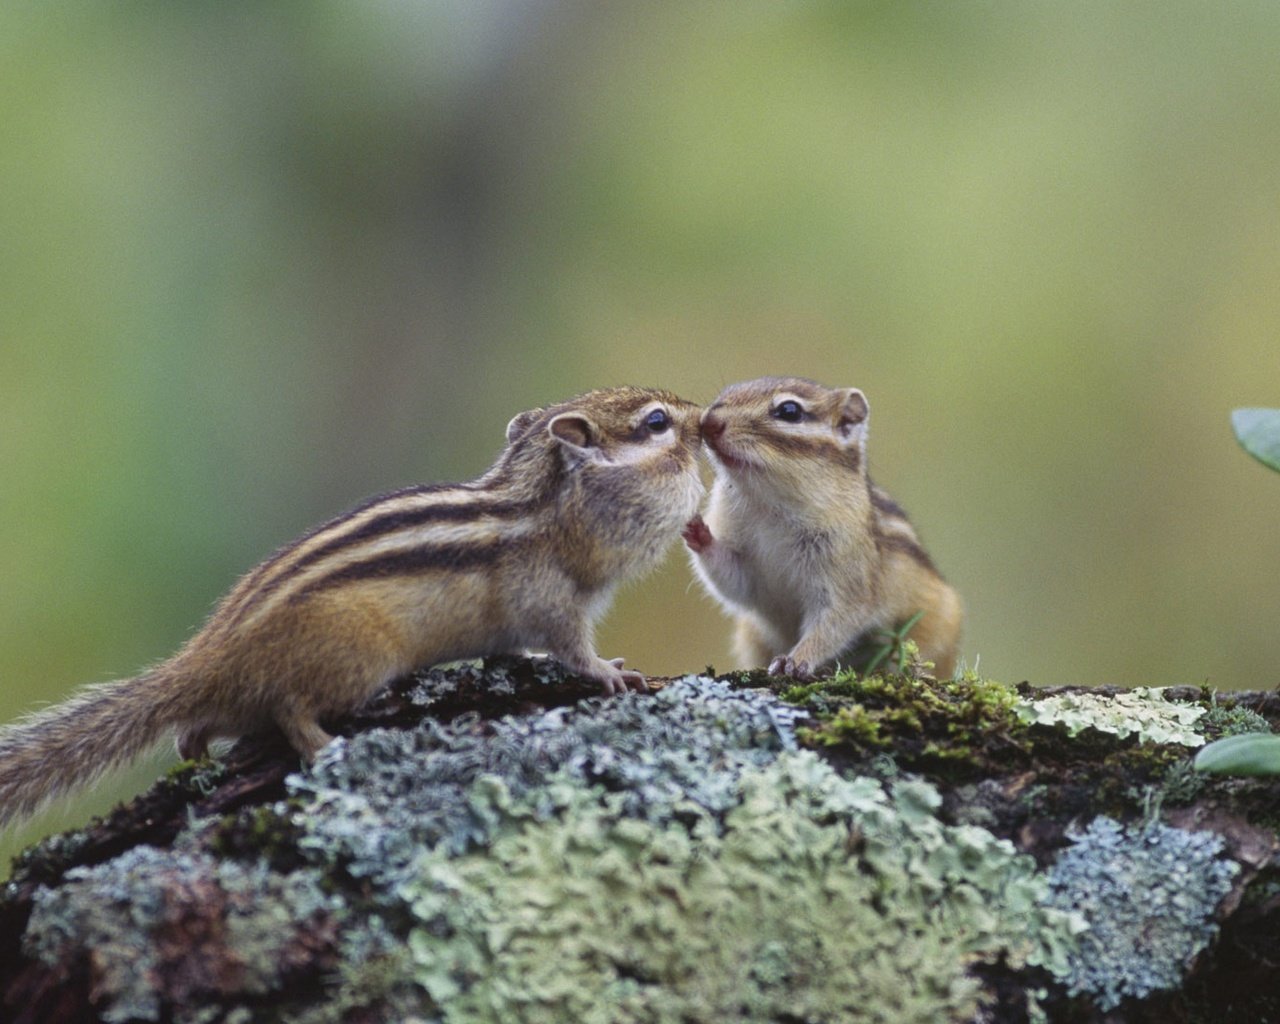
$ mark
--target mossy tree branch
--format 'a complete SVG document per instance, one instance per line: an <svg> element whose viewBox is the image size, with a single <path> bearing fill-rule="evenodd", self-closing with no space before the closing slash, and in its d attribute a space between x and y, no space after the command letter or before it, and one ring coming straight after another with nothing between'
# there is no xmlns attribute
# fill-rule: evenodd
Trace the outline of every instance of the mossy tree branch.
<svg viewBox="0 0 1280 1024"><path fill-rule="evenodd" d="M81 832L45 841L20 858L0 906L0 1008L13 1021L422 1020L947 1021L1264 1020L1280 1011L1280 984L1268 961L1280 921L1275 799L1271 783L1198 776L1189 762L1201 740L1267 726L1280 712L1273 695L1219 696L1203 691L1033 690L974 677L939 682L920 672L864 679L849 674L803 686L755 672L667 681L657 693L604 699L548 661L510 659L402 680L355 718L330 724L342 737L305 773L277 739L242 742L222 761L182 766L141 798Z"/></svg>

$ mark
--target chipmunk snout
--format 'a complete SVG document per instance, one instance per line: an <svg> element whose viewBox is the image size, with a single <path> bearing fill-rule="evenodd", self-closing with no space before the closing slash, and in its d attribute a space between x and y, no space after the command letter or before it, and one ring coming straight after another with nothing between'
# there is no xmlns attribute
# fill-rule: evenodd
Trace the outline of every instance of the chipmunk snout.
<svg viewBox="0 0 1280 1024"><path fill-rule="evenodd" d="M726 427L725 421L716 416L714 407L706 410L701 417L700 426L700 432L705 441L712 442L717 440L724 434Z"/></svg>

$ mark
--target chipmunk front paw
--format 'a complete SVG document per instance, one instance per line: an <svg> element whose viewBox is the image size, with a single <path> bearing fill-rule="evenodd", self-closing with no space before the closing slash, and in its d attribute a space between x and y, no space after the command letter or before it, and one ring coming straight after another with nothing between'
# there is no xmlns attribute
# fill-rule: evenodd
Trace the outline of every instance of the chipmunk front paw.
<svg viewBox="0 0 1280 1024"><path fill-rule="evenodd" d="M709 549L714 544L714 536L700 515L695 515L686 525L682 534L684 540L689 549L695 553L700 554Z"/></svg>
<svg viewBox="0 0 1280 1024"><path fill-rule="evenodd" d="M815 673L811 665L806 661L801 660L797 661L788 655L781 655L774 658L770 663L768 669L770 675L786 676L801 680L811 680L815 677Z"/></svg>
<svg viewBox="0 0 1280 1024"><path fill-rule="evenodd" d="M632 690L640 692L648 692L648 686L646 677L638 671L623 669L624 659L620 658L609 659L604 663L613 671L600 678L604 695L617 695Z"/></svg>

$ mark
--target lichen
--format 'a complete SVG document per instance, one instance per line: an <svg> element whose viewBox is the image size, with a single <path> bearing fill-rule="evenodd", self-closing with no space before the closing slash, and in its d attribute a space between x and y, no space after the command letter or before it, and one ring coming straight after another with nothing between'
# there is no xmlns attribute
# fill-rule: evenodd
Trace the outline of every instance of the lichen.
<svg viewBox="0 0 1280 1024"><path fill-rule="evenodd" d="M60 973L84 962L107 1021L171 1019L180 1024L278 1017L299 1024L416 1019L454 1024L500 1020L614 1022L967 1020L985 999L983 966L1002 972L1034 966L1107 1004L1166 985L1213 932L1209 917L1235 866L1217 858L1216 840L1158 827L1115 835L1097 822L1045 873L981 823L1010 832L1007 817L992 812L959 825L943 823L940 791L908 772L982 754L982 740L996 738L1001 756L1029 751L1032 730L1014 715L1023 700L1011 687L967 675L955 680L844 675L776 696L755 675L731 682L689 676L659 691L483 719L475 713L406 728L371 728L328 746L312 767L287 778L287 799L190 822L167 851L140 846L112 861L68 872L57 889L37 889L22 948ZM562 683L556 664L542 661L514 676L472 665L425 675L404 693L446 719L483 691L514 710L534 682ZM1089 887L1123 879L1132 861L1136 887L1093 897ZM324 1003L306 1002L288 985L309 986L324 978ZM851 778L796 742L798 733L838 764ZM1134 944L1148 930L1159 937L1158 949ZM992 808L1008 788L991 781Z"/></svg>
<svg viewBox="0 0 1280 1024"><path fill-rule="evenodd" d="M1188 964L1217 934L1212 914L1229 891L1238 865L1219 857L1225 842L1214 833L1186 831L1155 824L1125 828L1110 818L1097 817L1084 832L1072 837L1072 844L1050 869L1048 906L1079 912L1089 927L1067 951L1065 968L1054 972L1072 993L1090 993L1104 1011L1116 1008L1126 996L1140 998L1178 985Z"/></svg>
<svg viewBox="0 0 1280 1024"><path fill-rule="evenodd" d="M517 691L517 675L527 675L540 685L563 685L570 679L570 675L559 661L552 658L539 656L526 658L500 657L460 662L444 667L437 667L421 672L415 676L415 684L405 693L411 703L423 708L438 706L443 700L468 690L503 696L513 696Z"/></svg>
<svg viewBox="0 0 1280 1024"><path fill-rule="evenodd" d="M1238 704L1228 707L1221 705L1214 700L1202 719L1201 724L1205 731L1220 738L1236 735L1255 733L1268 733L1272 731L1270 724L1265 717L1242 705Z"/></svg>
<svg viewBox="0 0 1280 1024"><path fill-rule="evenodd" d="M105 1021L160 1020L163 1007L194 1007L211 998L269 993L284 975L311 962L318 950L333 943L343 904L339 897L325 892L320 873L310 870L277 875L264 863L219 862L205 854L139 846L100 866L70 870L59 888L36 891L31 919L24 937L24 951L54 967L84 955L92 957L95 990L106 998Z"/></svg>
<svg viewBox="0 0 1280 1024"><path fill-rule="evenodd" d="M794 723L799 713L761 691L735 690L721 682L689 676L654 694L590 700L534 716L510 717L483 724L469 715L445 725L428 720L415 730L374 729L327 747L310 771L288 777L289 791L306 802L294 817L303 834L299 846L318 862L341 862L352 875L371 879L387 893L422 847L443 844L448 853L459 853L486 841L490 824L468 795L472 784L483 775L501 779L517 796L532 792L549 805L555 798L540 788L550 775L563 769L565 780L591 780L624 793L629 814L665 818L681 807L721 811L735 802L740 771L769 763L784 749L795 746Z"/></svg>
<svg viewBox="0 0 1280 1024"><path fill-rule="evenodd" d="M352 1020L368 1024L438 1021L426 993L414 980L414 965L402 931L393 930L379 914L371 914L346 931L341 948L341 960L324 1000L293 1011L285 1017L287 1024L349 1024Z"/></svg>
<svg viewBox="0 0 1280 1024"><path fill-rule="evenodd" d="M1172 806L1189 804L1199 796L1207 784L1206 776L1196 771L1191 758L1184 758L1169 765L1156 788L1156 799L1161 806Z"/></svg>
<svg viewBox="0 0 1280 1024"><path fill-rule="evenodd" d="M1045 886L1030 860L980 828L944 826L934 815L940 799L930 785L907 781L888 790L869 778L846 780L810 753L785 754L768 767L742 773L740 800L718 824L705 809L690 822L629 817L623 795L566 786L563 806L550 818L495 779L482 791L501 824L488 851L451 858L442 849L423 854L402 891L420 922L408 939L420 981L451 1022L528 1021L859 1021L930 1022L968 1019L977 1008L981 987L966 967L976 960L1060 964L1077 922L1069 913L1041 906Z"/></svg>
<svg viewBox="0 0 1280 1024"><path fill-rule="evenodd" d="M1019 720L1028 724L1064 726L1071 737L1090 727L1123 738L1135 736L1142 742L1198 747L1205 743L1205 736L1194 728L1207 711L1199 705L1167 701L1162 688L1137 688L1108 696L1086 693L1070 693L1021 701L1013 709Z"/></svg>

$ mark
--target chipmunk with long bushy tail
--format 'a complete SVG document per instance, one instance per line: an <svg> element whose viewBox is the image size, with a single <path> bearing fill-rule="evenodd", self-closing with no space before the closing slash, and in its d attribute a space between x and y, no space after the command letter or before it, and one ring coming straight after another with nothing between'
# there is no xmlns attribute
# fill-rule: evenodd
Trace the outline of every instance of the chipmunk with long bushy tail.
<svg viewBox="0 0 1280 1024"><path fill-rule="evenodd" d="M48 800L135 756L171 732L184 759L202 756L210 741L279 728L299 754L309 760L331 739L320 721L350 712L396 677L432 663L535 648L546 650L572 671L599 682L606 694L645 686L644 677L594 653L593 630L619 584L655 567L697 508L704 490L698 472L699 408L665 391L623 387L593 391L563 403L519 414L508 425L506 446L493 466L473 483L412 487L374 498L278 550L236 583L198 633L172 658L132 679L89 686L67 701L0 730L0 826L31 813Z"/></svg>
<svg viewBox="0 0 1280 1024"><path fill-rule="evenodd" d="M684 532L695 570L708 590L736 618L735 653L747 666L767 665L771 673L807 678L837 662L858 667L859 650L880 630L902 631L906 625L924 660L933 662L940 676L954 673L963 615L959 596L942 578L902 508L869 478L866 461L868 401L857 388L831 389L806 379L769 377L728 386L702 414L702 434L716 473L705 517L693 518Z"/></svg>

